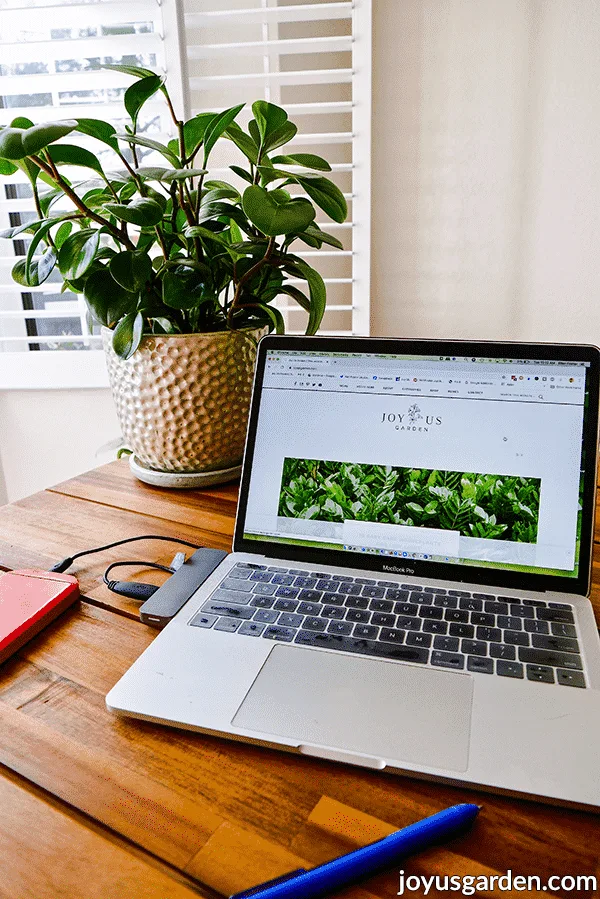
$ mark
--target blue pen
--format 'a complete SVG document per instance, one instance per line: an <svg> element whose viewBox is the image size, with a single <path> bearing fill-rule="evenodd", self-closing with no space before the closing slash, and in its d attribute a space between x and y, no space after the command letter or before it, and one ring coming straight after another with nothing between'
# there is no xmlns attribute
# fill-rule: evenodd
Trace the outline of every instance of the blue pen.
<svg viewBox="0 0 600 899"><path fill-rule="evenodd" d="M404 828L382 839L310 870L299 869L276 879L231 896L230 899L317 899L331 894L367 878L388 868L405 857L425 849L433 844L457 835L471 825L481 808L473 804L458 804Z"/></svg>

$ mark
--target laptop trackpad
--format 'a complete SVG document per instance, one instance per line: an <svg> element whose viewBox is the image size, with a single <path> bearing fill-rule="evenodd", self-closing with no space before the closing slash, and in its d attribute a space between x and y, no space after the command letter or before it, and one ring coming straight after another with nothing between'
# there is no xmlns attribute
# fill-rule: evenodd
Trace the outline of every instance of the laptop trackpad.
<svg viewBox="0 0 600 899"><path fill-rule="evenodd" d="M390 763L401 761L437 768L464 772L467 768L474 678L468 675L318 650L280 645L274 647L231 723L238 727L295 740L299 743L342 749L375 757Z"/></svg>

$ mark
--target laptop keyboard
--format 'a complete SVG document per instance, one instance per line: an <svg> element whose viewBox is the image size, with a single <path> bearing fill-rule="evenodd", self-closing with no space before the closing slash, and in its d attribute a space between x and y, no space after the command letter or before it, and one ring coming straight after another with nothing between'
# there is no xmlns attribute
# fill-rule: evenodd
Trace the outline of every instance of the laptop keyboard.
<svg viewBox="0 0 600 899"><path fill-rule="evenodd" d="M582 688L586 687L573 610L568 604L417 585L250 563L236 563L189 624L194 626L270 640L330 649L437 667Z"/></svg>

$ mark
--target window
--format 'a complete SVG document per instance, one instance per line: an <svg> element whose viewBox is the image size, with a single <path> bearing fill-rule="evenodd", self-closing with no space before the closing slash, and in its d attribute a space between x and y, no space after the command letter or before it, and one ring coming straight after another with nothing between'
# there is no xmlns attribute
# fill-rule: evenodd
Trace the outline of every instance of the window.
<svg viewBox="0 0 600 899"><path fill-rule="evenodd" d="M131 78L99 67L102 63L130 63L166 71L171 93L186 116L264 97L284 106L300 128L292 150L322 153L333 165L332 177L348 197L349 221L341 225L319 220L344 243L344 249L300 250L322 272L328 287L328 308L321 333L368 333L369 325L370 0L322 2L315 0L234 0L231 5L225 0L165 0L162 5L152 0L93 0L73 3L57 0L0 0L0 125L24 115L35 122L77 116L105 118L118 126L123 94ZM24 290L11 280L11 267L26 251L26 240L0 240L0 387L94 386L106 383L97 326L89 333L84 299L62 291L58 272L40 287ZM0 230L20 224L35 215L30 188L21 175L0 179ZM157 138L169 131L170 123L159 96L146 104L143 129ZM236 180L227 167L238 160L235 145L222 141L213 155L211 169L219 167L218 176ZM303 331L303 313L280 302L289 331ZM102 157L98 144L90 139L89 147ZM250 116L249 106L239 117L244 124Z"/></svg>

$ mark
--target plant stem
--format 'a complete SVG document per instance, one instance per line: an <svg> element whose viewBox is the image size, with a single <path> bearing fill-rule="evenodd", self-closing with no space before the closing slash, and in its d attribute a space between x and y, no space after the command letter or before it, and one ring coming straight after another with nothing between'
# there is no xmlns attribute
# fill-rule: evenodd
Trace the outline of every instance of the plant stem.
<svg viewBox="0 0 600 899"><path fill-rule="evenodd" d="M32 155L30 158L47 174L53 179L63 192L84 215L103 227L120 243L125 243L128 249L134 250L135 246L130 240L128 236L124 235L109 221L89 208L79 197L62 177L58 172L54 164L50 161L47 162L39 156Z"/></svg>
<svg viewBox="0 0 600 899"><path fill-rule="evenodd" d="M231 328L231 321L234 311L242 305L239 301L242 288L262 267L266 263L269 261L275 247L275 237L270 237L264 256L242 276L236 286L235 293L227 314L227 324Z"/></svg>

